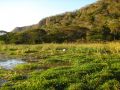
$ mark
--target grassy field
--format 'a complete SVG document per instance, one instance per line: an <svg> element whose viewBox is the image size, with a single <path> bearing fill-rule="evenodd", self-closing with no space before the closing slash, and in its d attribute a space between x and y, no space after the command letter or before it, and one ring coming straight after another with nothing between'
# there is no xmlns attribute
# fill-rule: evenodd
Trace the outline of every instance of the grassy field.
<svg viewBox="0 0 120 90"><path fill-rule="evenodd" d="M28 63L20 65L18 65L12 70L6 70L0 69L0 79L3 79L7 81L7 82L3 84L0 88L0 90L120 90L120 43L118 42L111 43L113 42L109 43L105 43L101 44L102 43L86 44L51 44L31 45L7 45L1 44L0 47L0 52L2 56L6 55L10 57L19 58L24 58L22 59L28 62Z"/></svg>

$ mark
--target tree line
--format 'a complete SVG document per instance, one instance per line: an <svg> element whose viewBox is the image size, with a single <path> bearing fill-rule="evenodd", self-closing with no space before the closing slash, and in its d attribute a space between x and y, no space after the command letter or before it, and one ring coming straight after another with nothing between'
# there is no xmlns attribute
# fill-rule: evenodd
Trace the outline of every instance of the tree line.
<svg viewBox="0 0 120 90"><path fill-rule="evenodd" d="M25 32L13 33L11 32L4 35L0 36L0 40L4 41L7 44L15 43L16 44L32 44L49 43L56 43L73 42L79 42L83 41L87 42L94 41L107 41L120 40L120 34L119 30L115 32L112 32L110 28L105 26L104 26L100 28L93 28L91 31L89 28L76 26L68 26L70 27L55 28L54 30L50 30L38 29L26 31ZM100 30L97 30L98 29Z"/></svg>

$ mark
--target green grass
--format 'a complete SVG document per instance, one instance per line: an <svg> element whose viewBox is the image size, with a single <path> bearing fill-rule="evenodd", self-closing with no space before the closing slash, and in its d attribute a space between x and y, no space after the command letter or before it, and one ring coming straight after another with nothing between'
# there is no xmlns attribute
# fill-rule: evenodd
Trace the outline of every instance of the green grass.
<svg viewBox="0 0 120 90"><path fill-rule="evenodd" d="M120 88L120 44L119 42L115 42L113 43L108 43L80 44L51 44L31 45L0 45L0 52L4 55L6 55L10 57L21 57L28 62L28 63L16 66L13 70L0 70L0 78L7 80L7 82L2 85L1 90L119 90Z"/></svg>

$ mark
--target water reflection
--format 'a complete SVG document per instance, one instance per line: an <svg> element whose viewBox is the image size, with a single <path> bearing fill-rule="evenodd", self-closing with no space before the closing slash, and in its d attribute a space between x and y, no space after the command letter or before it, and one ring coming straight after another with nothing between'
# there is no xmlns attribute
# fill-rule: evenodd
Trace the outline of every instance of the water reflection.
<svg viewBox="0 0 120 90"><path fill-rule="evenodd" d="M6 82L8 82L6 80L2 79L0 79L0 87Z"/></svg>
<svg viewBox="0 0 120 90"><path fill-rule="evenodd" d="M8 60L0 60L0 67L1 67L5 69L11 69L15 67L16 65L25 63L25 61L23 61L20 59L12 59Z"/></svg>

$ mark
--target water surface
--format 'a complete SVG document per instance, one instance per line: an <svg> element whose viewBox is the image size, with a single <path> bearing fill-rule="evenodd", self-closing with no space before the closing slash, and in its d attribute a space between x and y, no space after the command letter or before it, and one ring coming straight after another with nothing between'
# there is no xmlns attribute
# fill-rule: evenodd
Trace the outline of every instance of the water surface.
<svg viewBox="0 0 120 90"><path fill-rule="evenodd" d="M0 87L6 82L8 82L6 80L2 79L0 79Z"/></svg>
<svg viewBox="0 0 120 90"><path fill-rule="evenodd" d="M16 65L25 63L25 61L23 61L20 59L9 59L3 60L5 59L0 59L0 67L4 68L5 69L13 69Z"/></svg>

